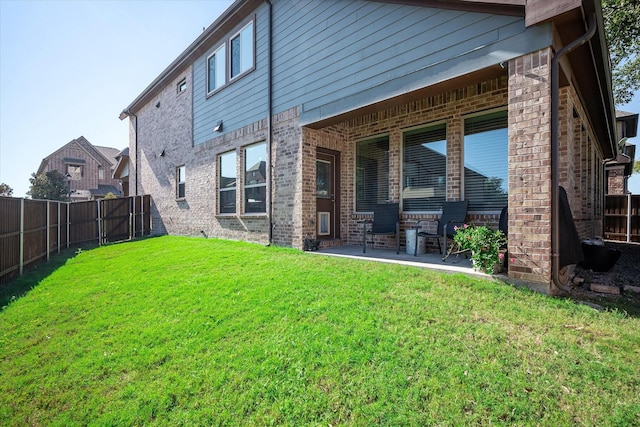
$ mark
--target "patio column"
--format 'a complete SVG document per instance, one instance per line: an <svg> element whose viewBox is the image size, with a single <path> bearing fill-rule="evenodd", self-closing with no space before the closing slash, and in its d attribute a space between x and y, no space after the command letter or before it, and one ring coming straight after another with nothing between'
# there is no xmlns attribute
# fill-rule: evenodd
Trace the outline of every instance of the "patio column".
<svg viewBox="0 0 640 427"><path fill-rule="evenodd" d="M509 194L508 198L509 210L509 277L540 285L540 290L547 293L551 291L551 149L550 144L551 132L551 48L546 48L509 61Z"/></svg>

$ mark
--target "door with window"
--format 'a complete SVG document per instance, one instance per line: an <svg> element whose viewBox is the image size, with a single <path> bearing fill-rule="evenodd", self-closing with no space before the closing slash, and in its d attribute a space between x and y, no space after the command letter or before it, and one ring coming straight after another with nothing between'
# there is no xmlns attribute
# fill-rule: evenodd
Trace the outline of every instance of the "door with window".
<svg viewBox="0 0 640 427"><path fill-rule="evenodd" d="M339 195L340 191L339 182L340 173L339 168L340 161L338 152L330 150L318 149L316 160L316 210L317 214L316 223L316 234L318 239L339 239L340 235L339 212L340 212Z"/></svg>

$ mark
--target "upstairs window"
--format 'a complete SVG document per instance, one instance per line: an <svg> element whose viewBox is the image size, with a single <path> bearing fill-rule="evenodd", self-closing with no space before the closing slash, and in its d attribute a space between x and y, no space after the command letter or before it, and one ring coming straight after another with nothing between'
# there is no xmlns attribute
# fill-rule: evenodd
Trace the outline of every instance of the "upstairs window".
<svg viewBox="0 0 640 427"><path fill-rule="evenodd" d="M178 94L183 92L186 91L187 87L186 79L187 78L183 79L177 84L177 86L176 90Z"/></svg>
<svg viewBox="0 0 640 427"><path fill-rule="evenodd" d="M183 165L176 168L176 196L179 200L185 198L185 189L186 179L185 175L186 169L184 165Z"/></svg>
<svg viewBox="0 0 640 427"><path fill-rule="evenodd" d="M230 57L231 69L231 79L253 68L254 58L254 39L253 22L250 22L238 33L230 39L231 53Z"/></svg>
<svg viewBox="0 0 640 427"><path fill-rule="evenodd" d="M226 59L225 55L226 49L225 45L223 44L212 54L208 57L207 92L211 93L223 86L226 82Z"/></svg>
<svg viewBox="0 0 640 427"><path fill-rule="evenodd" d="M206 69L206 74L207 96L221 88L237 77L253 69L255 64L255 38L254 21L252 20L237 32L233 34L230 38L225 40L207 58Z"/></svg>
<svg viewBox="0 0 640 427"><path fill-rule="evenodd" d="M227 214L236 213L236 187L237 183L236 174L236 151L220 154L218 163L219 171L219 214Z"/></svg>
<svg viewBox="0 0 640 427"><path fill-rule="evenodd" d="M499 211L507 205L508 187L508 136L507 111L499 111L465 119L464 124L464 198L469 201L469 210L476 211Z"/></svg>
<svg viewBox="0 0 640 427"><path fill-rule="evenodd" d="M356 142L356 212L371 212L376 204L381 203L386 203L389 198L389 138L387 136L378 138Z"/></svg>
<svg viewBox="0 0 640 427"><path fill-rule="evenodd" d="M80 180L82 179L83 171L83 166L81 165L67 165L67 174L70 175L70 179L73 180Z"/></svg>
<svg viewBox="0 0 640 427"><path fill-rule="evenodd" d="M403 137L403 165L402 188L403 212L439 211L446 199L447 158L446 125L443 123L436 125L406 132Z"/></svg>
<svg viewBox="0 0 640 427"><path fill-rule="evenodd" d="M266 143L262 142L245 148L244 153L244 213L266 213Z"/></svg>

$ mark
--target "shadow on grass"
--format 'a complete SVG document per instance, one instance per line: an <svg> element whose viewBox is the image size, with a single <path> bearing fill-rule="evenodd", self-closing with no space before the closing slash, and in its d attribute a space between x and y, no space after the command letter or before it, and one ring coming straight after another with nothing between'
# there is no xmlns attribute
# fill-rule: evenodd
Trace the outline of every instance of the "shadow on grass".
<svg viewBox="0 0 640 427"><path fill-rule="evenodd" d="M60 254L51 255L49 262L41 262L31 266L25 267L25 271L23 275L15 278L7 283L0 285L0 311L2 310L12 302L20 298L36 287L46 278L72 258L81 250L89 249L92 247L84 247L80 248L72 248L61 250Z"/></svg>

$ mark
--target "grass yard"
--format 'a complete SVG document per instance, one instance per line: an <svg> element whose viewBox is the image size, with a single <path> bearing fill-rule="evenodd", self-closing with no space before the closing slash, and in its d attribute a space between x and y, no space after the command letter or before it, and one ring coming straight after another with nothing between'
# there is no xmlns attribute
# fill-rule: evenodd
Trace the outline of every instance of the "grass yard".
<svg viewBox="0 0 640 427"><path fill-rule="evenodd" d="M44 278L31 273L19 280L41 280L34 288L0 312L0 425L18 426L127 425L213 425L364 426L487 425L491 424L627 426L640 424L640 319L619 311L602 312L565 300L555 299L485 279L443 274L420 269L306 254L296 250L209 239L166 236L83 251Z"/></svg>

